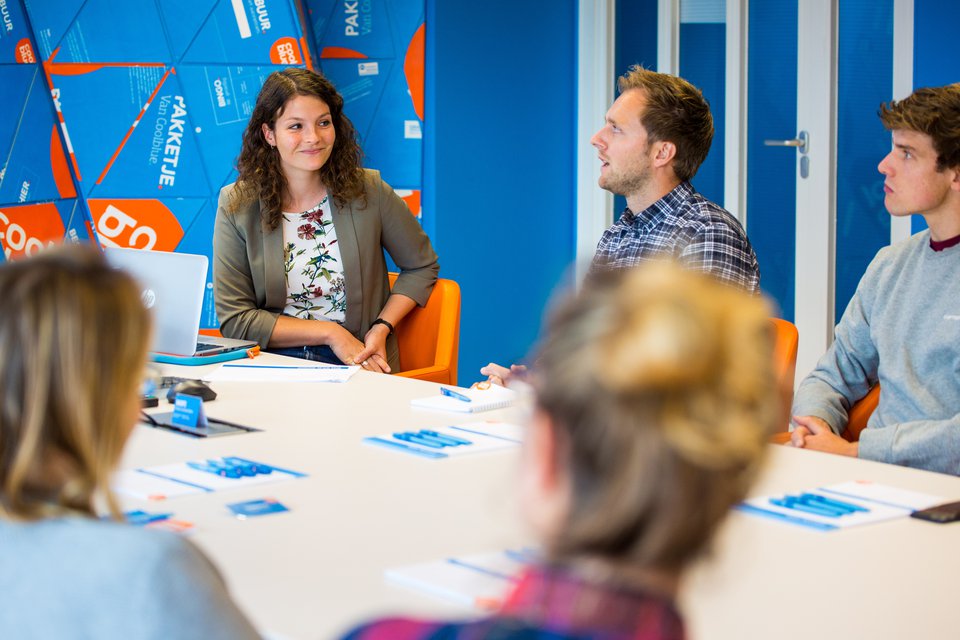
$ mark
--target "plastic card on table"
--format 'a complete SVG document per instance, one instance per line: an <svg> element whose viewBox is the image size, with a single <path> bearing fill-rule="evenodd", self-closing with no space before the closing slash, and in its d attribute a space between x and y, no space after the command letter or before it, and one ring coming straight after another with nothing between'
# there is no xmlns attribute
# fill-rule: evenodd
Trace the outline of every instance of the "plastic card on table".
<svg viewBox="0 0 960 640"><path fill-rule="evenodd" d="M535 554L528 550L507 550L498 552L451 558L390 569L385 572L386 580L419 590L429 595L477 609L489 610L498 608L513 586L524 567L535 559Z"/></svg>
<svg viewBox="0 0 960 640"><path fill-rule="evenodd" d="M213 382L328 382L338 383L348 381L361 367L351 366L327 365L321 364L297 366L230 363L226 364L204 376L205 380Z"/></svg>
<svg viewBox="0 0 960 640"><path fill-rule="evenodd" d="M303 473L231 456L218 459L185 462L118 472L112 484L114 491L143 499L160 499L197 493L211 493L217 491L285 481L305 477ZM256 470L233 473L233 470L245 468L243 463L256 466Z"/></svg>
<svg viewBox="0 0 960 640"><path fill-rule="evenodd" d="M364 438L365 443L431 459L440 459L519 447L519 441L492 435L487 435L474 431L467 431L453 427L441 427L433 429L411 429Z"/></svg>
<svg viewBox="0 0 960 640"><path fill-rule="evenodd" d="M203 410L203 400L198 396L181 393L176 395L174 405L174 409L170 420L173 426L191 429L203 428L208 426L207 419Z"/></svg>
<svg viewBox="0 0 960 640"><path fill-rule="evenodd" d="M942 497L908 491L870 482L847 482L835 485L777 495L752 498L738 505L736 509L742 512L821 531L834 531L854 526L875 523L908 516L915 510L938 504L943 501Z"/></svg>

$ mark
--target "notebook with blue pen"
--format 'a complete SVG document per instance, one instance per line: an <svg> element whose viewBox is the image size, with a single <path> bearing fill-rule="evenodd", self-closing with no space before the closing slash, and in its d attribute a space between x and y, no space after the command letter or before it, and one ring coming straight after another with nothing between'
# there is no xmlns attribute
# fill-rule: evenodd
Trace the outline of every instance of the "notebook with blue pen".
<svg viewBox="0 0 960 640"><path fill-rule="evenodd" d="M475 413L508 407L514 403L517 397L516 391L495 385L491 385L485 389L442 386L439 395L412 399L411 406L415 408L464 413Z"/></svg>

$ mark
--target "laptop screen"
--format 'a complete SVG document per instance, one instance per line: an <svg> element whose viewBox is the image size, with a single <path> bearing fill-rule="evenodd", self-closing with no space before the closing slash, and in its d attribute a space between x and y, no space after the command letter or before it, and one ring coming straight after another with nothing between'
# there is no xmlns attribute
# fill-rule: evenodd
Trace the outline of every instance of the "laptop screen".
<svg viewBox="0 0 960 640"><path fill-rule="evenodd" d="M207 256L182 253L106 247L104 251L105 257L110 264L131 274L141 285L144 304L152 311L154 322L154 333L151 351L184 356L194 355L196 348L202 310L208 264Z"/></svg>

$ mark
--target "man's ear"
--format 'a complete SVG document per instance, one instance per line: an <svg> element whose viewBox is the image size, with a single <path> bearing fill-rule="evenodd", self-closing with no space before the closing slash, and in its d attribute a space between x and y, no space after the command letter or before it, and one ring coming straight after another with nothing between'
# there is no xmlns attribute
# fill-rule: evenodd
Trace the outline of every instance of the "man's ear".
<svg viewBox="0 0 960 640"><path fill-rule="evenodd" d="M275 147L276 145L275 134L266 123L262 123L262 132L265 139L270 146Z"/></svg>
<svg viewBox="0 0 960 640"><path fill-rule="evenodd" d="M953 173L950 186L952 190L960 192L960 166L948 168L948 171L952 171Z"/></svg>
<svg viewBox="0 0 960 640"><path fill-rule="evenodd" d="M676 155L676 146L674 143L667 141L659 141L653 144L655 151L653 160L654 166L659 167L663 167L669 165Z"/></svg>

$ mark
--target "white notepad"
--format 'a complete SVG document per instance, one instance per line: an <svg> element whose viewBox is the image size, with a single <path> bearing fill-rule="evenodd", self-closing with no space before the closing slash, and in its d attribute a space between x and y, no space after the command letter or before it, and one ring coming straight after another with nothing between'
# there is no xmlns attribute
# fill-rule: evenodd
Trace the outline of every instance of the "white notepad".
<svg viewBox="0 0 960 640"><path fill-rule="evenodd" d="M482 389L455 387L446 387L457 393L470 398L470 402L440 394L423 398L416 398L411 400L411 406L417 408L464 413L473 413L508 407L517 399L517 392L497 385L492 385L488 388Z"/></svg>

